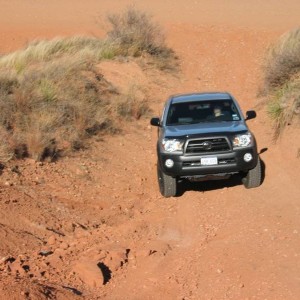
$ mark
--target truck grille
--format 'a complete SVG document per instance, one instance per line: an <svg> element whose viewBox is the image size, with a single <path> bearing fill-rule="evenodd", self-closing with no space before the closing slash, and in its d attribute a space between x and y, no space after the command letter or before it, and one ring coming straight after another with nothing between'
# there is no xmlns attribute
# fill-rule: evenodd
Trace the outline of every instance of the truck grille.
<svg viewBox="0 0 300 300"><path fill-rule="evenodd" d="M220 152L225 151L229 151L230 147L226 139L224 138L213 138L207 139L208 138L205 139L189 140L187 144L185 154L205 153Z"/></svg>

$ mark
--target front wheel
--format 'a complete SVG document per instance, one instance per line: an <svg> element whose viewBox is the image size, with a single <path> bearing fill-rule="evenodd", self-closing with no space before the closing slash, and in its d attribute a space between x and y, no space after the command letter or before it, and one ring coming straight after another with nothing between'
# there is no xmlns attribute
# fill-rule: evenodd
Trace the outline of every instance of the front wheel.
<svg viewBox="0 0 300 300"><path fill-rule="evenodd" d="M246 176L242 180L245 187L249 189L250 188L254 188L260 186L262 178L261 160L258 158L257 164L253 169L249 170Z"/></svg>
<svg viewBox="0 0 300 300"><path fill-rule="evenodd" d="M172 197L176 196L177 190L177 179L171 176L165 174L161 169L159 165L159 163L157 163L157 173L158 181L160 192L164 197Z"/></svg>

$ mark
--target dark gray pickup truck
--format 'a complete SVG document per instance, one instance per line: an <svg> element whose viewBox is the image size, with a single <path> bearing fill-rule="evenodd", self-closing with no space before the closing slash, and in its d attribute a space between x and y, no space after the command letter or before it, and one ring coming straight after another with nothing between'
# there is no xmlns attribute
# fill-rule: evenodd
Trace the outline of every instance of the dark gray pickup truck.
<svg viewBox="0 0 300 300"><path fill-rule="evenodd" d="M167 100L161 118L151 118L151 125L158 127L157 156L158 154L157 170L159 186L161 194L166 197L176 196L178 189L178 180L184 178L195 181L226 178L233 174L239 173L246 188L258 187L261 183L261 164L257 149L255 137L249 130L245 122L256 117L255 111L247 111L244 117L238 104L234 97L228 93L212 92L214 93L197 93L172 96Z"/></svg>

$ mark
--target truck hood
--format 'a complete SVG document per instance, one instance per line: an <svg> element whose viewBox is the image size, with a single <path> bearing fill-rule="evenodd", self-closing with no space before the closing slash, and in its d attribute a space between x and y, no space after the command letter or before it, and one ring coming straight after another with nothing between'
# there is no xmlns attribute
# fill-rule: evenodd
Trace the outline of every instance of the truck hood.
<svg viewBox="0 0 300 300"><path fill-rule="evenodd" d="M227 122L211 122L192 124L187 125L171 126L166 126L164 134L165 137L173 137L194 136L204 135L206 136L212 134L233 134L248 131L248 128L244 122L245 121L234 121L230 122L226 121Z"/></svg>

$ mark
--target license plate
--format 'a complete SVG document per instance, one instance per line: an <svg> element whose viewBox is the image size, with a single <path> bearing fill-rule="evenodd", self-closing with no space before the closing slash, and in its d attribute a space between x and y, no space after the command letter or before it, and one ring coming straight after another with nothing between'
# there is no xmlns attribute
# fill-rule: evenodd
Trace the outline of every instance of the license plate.
<svg viewBox="0 0 300 300"><path fill-rule="evenodd" d="M217 165L218 163L217 157L208 157L204 158L201 158L201 165Z"/></svg>

